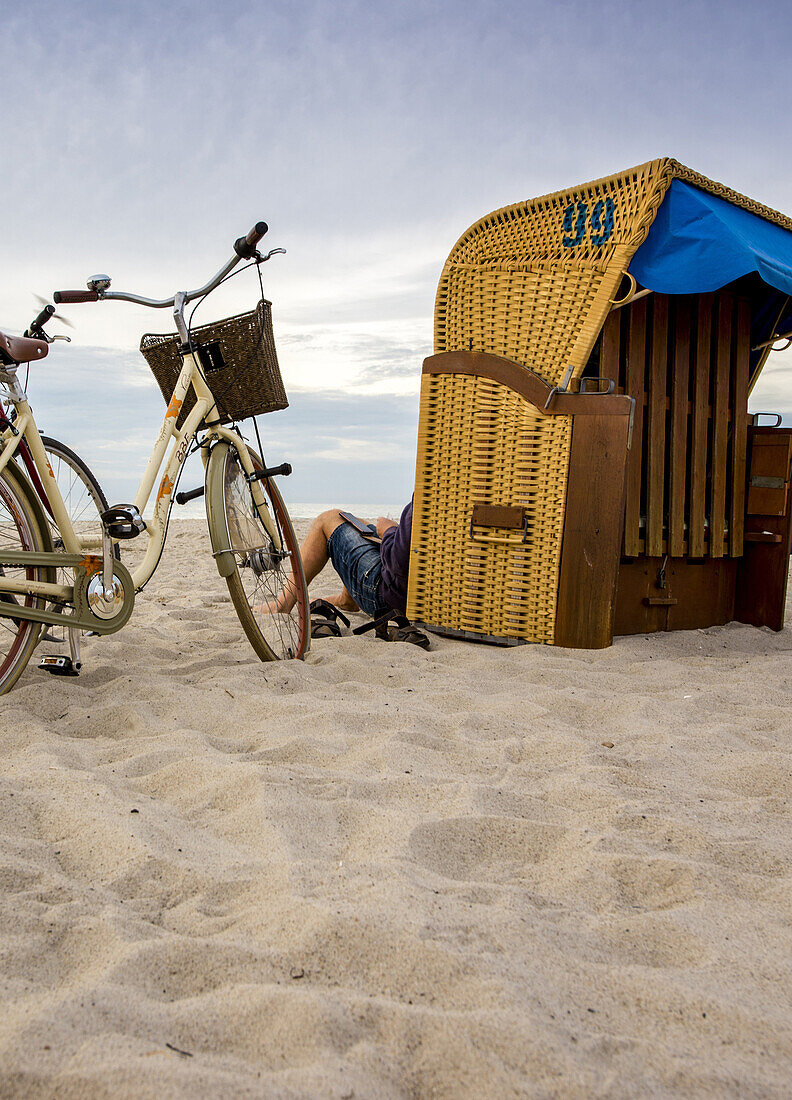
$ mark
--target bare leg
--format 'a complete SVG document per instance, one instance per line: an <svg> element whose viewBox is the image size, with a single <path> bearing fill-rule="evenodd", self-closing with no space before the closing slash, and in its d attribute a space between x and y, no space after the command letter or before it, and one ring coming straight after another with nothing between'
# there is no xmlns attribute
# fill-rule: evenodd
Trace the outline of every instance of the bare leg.
<svg viewBox="0 0 792 1100"><path fill-rule="evenodd" d="M344 585L339 594L333 597L328 597L328 602L343 611L358 612L360 609Z"/></svg>
<svg viewBox="0 0 792 1100"><path fill-rule="evenodd" d="M331 509L320 514L313 522L306 537L301 545L300 551L307 585L319 574L328 561L327 542L333 531L344 522L340 517L338 509ZM274 603L265 606L265 610L273 613L288 612L295 606L296 598L292 577ZM348 592L343 588L340 598L329 601L344 609L357 610ZM352 606L347 607L339 601L346 598Z"/></svg>

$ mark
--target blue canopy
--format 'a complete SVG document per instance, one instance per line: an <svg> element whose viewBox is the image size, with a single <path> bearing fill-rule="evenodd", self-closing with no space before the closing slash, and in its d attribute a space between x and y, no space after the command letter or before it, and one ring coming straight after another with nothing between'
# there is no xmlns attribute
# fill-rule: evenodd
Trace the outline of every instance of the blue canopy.
<svg viewBox="0 0 792 1100"><path fill-rule="evenodd" d="M713 291L751 272L757 272L764 282L792 296L792 232L687 183L673 179L646 239L636 252L630 264L630 273L645 287L662 294L693 294Z"/></svg>

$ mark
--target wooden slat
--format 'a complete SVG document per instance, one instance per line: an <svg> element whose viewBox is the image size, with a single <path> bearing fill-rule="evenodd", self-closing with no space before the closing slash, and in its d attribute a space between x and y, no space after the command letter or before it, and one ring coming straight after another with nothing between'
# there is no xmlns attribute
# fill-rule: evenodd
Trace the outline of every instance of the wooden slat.
<svg viewBox="0 0 792 1100"><path fill-rule="evenodd" d="M749 482L746 509L746 516L782 516L786 514L788 504L792 437L789 432L779 429L751 430L752 439Z"/></svg>
<svg viewBox="0 0 792 1100"><path fill-rule="evenodd" d="M766 488L750 486L748 494L748 515L755 516L783 516L787 510L789 491L787 484L779 488Z"/></svg>
<svg viewBox="0 0 792 1100"><path fill-rule="evenodd" d="M738 581L735 617L738 621L779 630L783 629L790 557L790 543L792 539L792 508L789 503L792 498L790 494L785 513L780 516L748 517L743 556L738 564ZM749 431L753 450L760 440L765 441L769 438L792 445L792 432L788 429L758 429L751 427ZM749 540L749 535L756 531L780 536L777 542Z"/></svg>
<svg viewBox="0 0 792 1100"><path fill-rule="evenodd" d="M750 305L745 299L738 299L736 307L736 328L735 357L733 377L733 410L732 414L733 434L731 477L732 482L729 549L732 557L742 556L744 531L747 433L748 427L747 404L750 349Z"/></svg>
<svg viewBox="0 0 792 1100"><path fill-rule="evenodd" d="M647 489L646 556L660 556L663 552L663 537L667 390L668 328L668 298L663 295L655 295L653 301L653 324L650 366L647 456Z"/></svg>
<svg viewBox="0 0 792 1100"><path fill-rule="evenodd" d="M646 325L647 299L643 298L630 305L626 379L626 392L636 400L632 442L628 462L625 520L624 553L629 556L637 556L640 552L640 534L639 527L640 515L645 379Z"/></svg>
<svg viewBox="0 0 792 1100"><path fill-rule="evenodd" d="M554 640L556 645L574 648L600 648L611 645L624 511L628 424L627 418L586 416L573 419L573 424Z"/></svg>
<svg viewBox="0 0 792 1100"><path fill-rule="evenodd" d="M683 557L685 534L684 528L687 455L688 400L690 367L691 303L689 298L683 297L677 301L675 327L673 373L671 391L671 402L669 508L668 554L672 557Z"/></svg>
<svg viewBox="0 0 792 1100"><path fill-rule="evenodd" d="M614 621L614 634L619 635L671 630L688 630L726 623L735 618L735 589L737 575L743 564L738 560L707 559L692 562L685 558L666 561L667 588L661 591L656 588L656 574L665 559L659 558L641 558L620 565ZM673 603L663 603L659 601L672 599Z"/></svg>
<svg viewBox="0 0 792 1100"><path fill-rule="evenodd" d="M602 378L612 380L616 391L619 389L619 362L622 310L616 310L608 315L602 331L601 348L600 374Z"/></svg>
<svg viewBox="0 0 792 1100"><path fill-rule="evenodd" d="M709 294L699 295L697 323L694 389L692 398L693 412L692 435L690 509L688 525L689 557L703 557L705 549L705 532L704 528L706 495L708 413L709 403L710 361L710 348L713 296Z"/></svg>
<svg viewBox="0 0 792 1100"><path fill-rule="evenodd" d="M727 511L726 506L728 455L728 420L731 362L731 332L734 301L731 295L721 294L718 301L713 423L712 469L710 523L710 556L723 558L725 550L724 528Z"/></svg>

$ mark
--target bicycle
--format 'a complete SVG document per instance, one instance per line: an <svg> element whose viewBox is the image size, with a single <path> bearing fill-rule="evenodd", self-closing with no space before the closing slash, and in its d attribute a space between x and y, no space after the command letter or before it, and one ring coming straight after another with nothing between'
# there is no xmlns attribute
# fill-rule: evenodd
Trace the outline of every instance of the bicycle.
<svg viewBox="0 0 792 1100"><path fill-rule="evenodd" d="M98 480L86 462L69 446L53 437L42 435L41 439L48 462L58 484L59 490L73 523L83 531L90 523L101 538L101 515L108 507L108 501ZM16 457L24 464L27 476L45 509L56 549L62 548L54 514L28 445L23 436L19 441ZM45 330L46 323L58 316L53 305L45 305L25 331L24 336L38 339L50 344L58 340L70 341L70 337L62 335L49 336ZM15 433L14 422L17 413L13 407L8 414L0 403L0 439L4 442ZM116 543L114 549L116 557L121 557Z"/></svg>
<svg viewBox="0 0 792 1100"><path fill-rule="evenodd" d="M267 303L263 297L254 312L193 330L184 313L189 302L201 303L244 259L258 270L279 248L262 255L256 246L268 229L262 221L234 243L234 254L205 286L161 300L109 290L111 279L106 275L89 278L86 291L63 291L53 294L56 304L118 300L154 308L172 308L177 334L170 337L144 337L141 347L169 404L133 502L103 509L100 533L78 533L66 506L17 371L20 364L44 358L50 348L46 336L0 337L0 396L14 407L16 417L3 435L0 453L0 627L0 695L13 686L33 653L41 626L59 626L68 629L70 657L44 657L39 667L65 675L80 671L80 632L107 634L120 630L130 619L136 595L152 577L164 548L172 505L204 495L212 553L246 635L261 660L302 658L310 645L308 598L299 550L289 514L273 478L292 472L288 462L269 468L236 428L239 421L252 416L261 452L256 414L285 406ZM197 449L204 465L204 485L187 493L175 493L186 456ZM24 443L36 469L61 546L56 549L46 506L14 457ZM143 559L131 573L116 555L117 543L145 535L148 539ZM285 613L271 610L280 594L289 591L295 606ZM143 516L158 483L156 498L149 518Z"/></svg>

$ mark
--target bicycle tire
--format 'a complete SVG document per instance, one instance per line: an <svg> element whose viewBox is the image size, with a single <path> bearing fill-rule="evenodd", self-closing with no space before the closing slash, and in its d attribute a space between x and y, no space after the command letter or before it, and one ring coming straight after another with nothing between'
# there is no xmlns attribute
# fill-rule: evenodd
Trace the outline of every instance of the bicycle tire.
<svg viewBox="0 0 792 1100"><path fill-rule="evenodd" d="M220 443L213 449L209 463L222 462L222 507L220 516L207 510L209 524L220 523L226 525L223 533L210 531L213 546L217 546L227 536L234 560L233 570L225 577L233 604L246 635L257 655L264 661L303 658L310 646L310 619L307 588L297 541L286 506L271 478L259 482L282 537L285 554L279 555L265 526L260 519L245 474L233 445ZM271 614L263 610L264 605L275 600L293 576L296 589L296 600L293 610L283 614ZM255 468L262 468L257 455L250 451ZM211 479L207 470L207 485Z"/></svg>
<svg viewBox="0 0 792 1100"><path fill-rule="evenodd" d="M42 443L65 505L74 525L76 533L85 535L89 533L95 538L101 539L102 527L99 515L108 508L107 499L96 477L82 458L67 445L52 437L42 436ZM66 641L66 631L62 628L50 626L41 631L40 644L46 642L60 644ZM49 524L54 550L59 551L64 550L62 537L53 517L44 509ZM63 584L73 584L73 576L69 571L57 569L57 582ZM121 557L119 548L116 542L113 546L113 554L118 561ZM97 548L94 553L102 552Z"/></svg>
<svg viewBox="0 0 792 1100"><path fill-rule="evenodd" d="M38 517L27 496L35 491L27 489L24 476L10 466L0 472L0 542L5 549L51 552L52 546L49 537L42 530ZM24 670L38 642L40 624L3 617L0 620L0 694L4 694L11 689ZM16 579L43 580L53 579L44 567L5 567L0 564L0 572L3 576ZM46 607L46 600L37 597L6 594L0 597L5 600L17 602L23 601L23 606L42 608Z"/></svg>
<svg viewBox="0 0 792 1100"><path fill-rule="evenodd" d="M42 443L59 486L66 507L76 528L81 524L96 523L96 536L101 538L102 526L98 516L110 506L99 482L85 461L67 445L52 437L42 436ZM60 550L60 534L53 519L48 516L55 548ZM113 552L118 561L121 557L118 543L113 543ZM96 520L92 510L96 509Z"/></svg>

